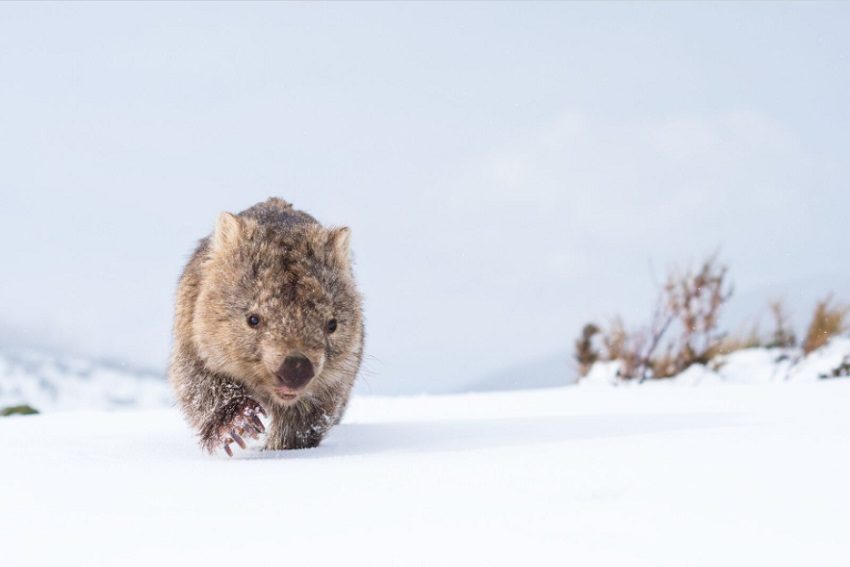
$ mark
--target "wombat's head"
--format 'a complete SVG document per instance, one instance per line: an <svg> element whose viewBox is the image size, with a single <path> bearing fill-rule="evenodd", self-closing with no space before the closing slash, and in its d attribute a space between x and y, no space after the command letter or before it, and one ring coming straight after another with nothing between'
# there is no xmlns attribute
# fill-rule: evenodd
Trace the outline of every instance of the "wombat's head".
<svg viewBox="0 0 850 567"><path fill-rule="evenodd" d="M345 381L352 382L360 363L363 334L361 303L351 272L348 228L326 229L315 223L285 227L257 222L251 218L222 213L208 245L193 323L193 337L200 356L210 370L228 375L257 389L278 403L289 404Z"/></svg>

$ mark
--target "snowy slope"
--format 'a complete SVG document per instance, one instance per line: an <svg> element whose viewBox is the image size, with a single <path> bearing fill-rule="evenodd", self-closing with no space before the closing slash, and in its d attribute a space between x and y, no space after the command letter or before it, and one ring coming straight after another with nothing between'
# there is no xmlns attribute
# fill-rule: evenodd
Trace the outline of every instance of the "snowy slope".
<svg viewBox="0 0 850 567"><path fill-rule="evenodd" d="M641 384L621 380L618 376L618 362L601 362L594 364L587 376L578 381L580 386L626 386L635 387L696 386L704 384L758 384L763 383L816 381L831 377L833 371L845 361L850 361L850 337L839 336L833 338L823 347L805 355L798 349L781 349L755 348L736 351L712 361L711 366L693 365L677 376L661 380L651 380Z"/></svg>
<svg viewBox="0 0 850 567"><path fill-rule="evenodd" d="M850 337L836 337L824 347L805 357L798 348L786 349L753 348L734 352L717 360L716 368L709 369L702 366L693 366L674 380L679 385L697 385L705 381L716 381L732 383L772 382L790 380L816 380L829 373L840 364L845 357L850 358ZM578 382L583 385L594 384L624 385L617 378L617 363L599 363L591 370L589 378L578 380L573 355L565 352L559 355L531 361L473 381L461 389L459 393L515 390L559 387Z"/></svg>
<svg viewBox="0 0 850 567"><path fill-rule="evenodd" d="M172 396L163 373L134 367L125 364L81 356L61 354L45 349L0 347L0 408L20 404L28 404L43 412L91 409L165 408L172 404Z"/></svg>
<svg viewBox="0 0 850 567"><path fill-rule="evenodd" d="M202 454L178 414L172 410L101 413L71 413L0 419L0 444L2 448L0 534L4 564L15 565L483 565L850 565L847 511L850 507L850 379L747 385L707 383L700 387L567 388L521 392L410 398L356 398L346 419L319 449L284 453L243 452L233 459Z"/></svg>

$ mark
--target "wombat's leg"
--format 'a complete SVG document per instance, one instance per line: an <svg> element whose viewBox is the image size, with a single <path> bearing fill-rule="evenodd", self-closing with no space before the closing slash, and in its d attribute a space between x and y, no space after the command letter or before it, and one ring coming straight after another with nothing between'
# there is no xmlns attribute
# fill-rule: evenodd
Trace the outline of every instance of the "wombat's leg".
<svg viewBox="0 0 850 567"><path fill-rule="evenodd" d="M292 407L282 408L274 408L272 412L271 423L265 447L268 450L281 450L313 448L318 446L327 432L333 424L336 415L329 415L320 408L306 405L297 405Z"/></svg>
<svg viewBox="0 0 850 567"><path fill-rule="evenodd" d="M170 378L177 394L178 401L191 425L199 431L201 446L211 452L222 445L228 454L233 454L229 445L233 442L243 446L242 436L256 437L265 430L257 415L266 415L259 403L252 399L244 387L226 377L208 372L201 361L195 357L178 352L178 356L174 357L170 371Z"/></svg>
<svg viewBox="0 0 850 567"><path fill-rule="evenodd" d="M267 415L257 401L247 397L232 400L212 415L202 428L200 434L202 446L212 454L220 445L229 456L233 455L230 444L235 443L245 450L246 445L243 439L244 436L256 439L265 432L265 428L258 415Z"/></svg>

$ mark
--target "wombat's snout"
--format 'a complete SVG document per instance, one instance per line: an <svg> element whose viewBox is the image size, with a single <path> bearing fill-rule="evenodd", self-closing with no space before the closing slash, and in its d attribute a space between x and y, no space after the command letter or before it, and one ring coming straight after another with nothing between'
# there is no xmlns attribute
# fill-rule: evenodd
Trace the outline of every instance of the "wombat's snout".
<svg viewBox="0 0 850 567"><path fill-rule="evenodd" d="M298 389L306 385L314 375L314 369L310 360L306 357L302 355L293 355L285 358L279 369L277 370L276 375L282 384L287 387L293 389Z"/></svg>

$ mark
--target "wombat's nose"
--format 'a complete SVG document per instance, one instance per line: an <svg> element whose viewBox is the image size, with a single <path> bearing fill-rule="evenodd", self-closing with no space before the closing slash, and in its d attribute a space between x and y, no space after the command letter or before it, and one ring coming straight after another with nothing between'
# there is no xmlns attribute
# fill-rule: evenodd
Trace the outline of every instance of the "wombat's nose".
<svg viewBox="0 0 850 567"><path fill-rule="evenodd" d="M314 375L314 371L313 366L309 359L302 355L287 356L276 373L280 381L286 386L293 389L297 389L303 387Z"/></svg>

